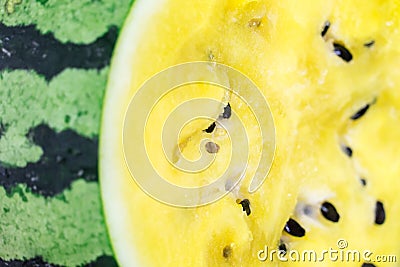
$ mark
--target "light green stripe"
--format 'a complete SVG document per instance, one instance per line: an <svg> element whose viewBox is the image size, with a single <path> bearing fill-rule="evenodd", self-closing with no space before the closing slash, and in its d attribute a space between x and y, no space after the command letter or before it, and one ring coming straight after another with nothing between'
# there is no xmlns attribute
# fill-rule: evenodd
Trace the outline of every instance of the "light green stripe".
<svg viewBox="0 0 400 267"><path fill-rule="evenodd" d="M121 26L128 11L131 4L132 0L40 0L22 0L22 3L12 6L14 10L10 15L5 8L11 4L6 5L7 0L0 0L0 21L7 25L26 25L35 24L42 33L53 32L56 38L63 42L70 41L76 43L90 43L105 33L110 25ZM8 0L12 2L16 0Z"/></svg>
<svg viewBox="0 0 400 267"><path fill-rule="evenodd" d="M54 78L48 83L40 76L32 71L19 70L0 73L0 98L2 102L0 106L0 121L5 125L7 130L0 139L0 161L12 165L23 167L29 162L37 162L43 151L25 137L29 129L41 123L45 123L59 131L70 128L87 137L98 135L102 101L108 72L108 67L99 72L95 70L67 69Z"/></svg>
<svg viewBox="0 0 400 267"><path fill-rule="evenodd" d="M75 266L90 262L102 254L112 255L103 218L100 201L98 183L88 183L82 180L73 182L71 190L67 190L57 197L46 199L41 196L37 196L30 193L23 187L19 187L20 192L10 197L6 195L4 188L0 187L0 258L7 260L29 258L39 255L43 256L44 260L56 264L68 266Z"/></svg>

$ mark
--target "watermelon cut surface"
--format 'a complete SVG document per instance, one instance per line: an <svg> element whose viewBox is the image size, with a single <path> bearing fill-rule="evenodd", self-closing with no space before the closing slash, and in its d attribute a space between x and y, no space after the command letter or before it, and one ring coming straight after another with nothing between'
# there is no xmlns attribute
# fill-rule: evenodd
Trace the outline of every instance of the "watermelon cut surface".
<svg viewBox="0 0 400 267"><path fill-rule="evenodd" d="M399 47L400 7L398 1L286 1L221 0L209 1L137 0L134 5L119 37L112 64L105 100L100 143L100 181L106 219L116 257L121 266L343 266L366 267L398 266L400 231L398 224L400 209L398 198L400 164L397 154L400 148ZM228 72L220 75L218 62L230 66L247 75L257 86L267 100L274 118L276 133L276 152L271 170L262 186L254 193L247 190L257 167L257 161L261 151L257 124L246 109L248 103L220 88L198 84L186 85L159 95L159 89L177 79L187 80L198 73L180 72L154 85L151 81L166 69L192 61L202 61L223 85L230 83L234 90L241 86ZM174 185L198 187L217 180L227 167L229 152L246 155L246 140L249 145L248 168L240 188L230 191L229 183L215 190L228 191L227 196L210 204L182 208L148 192L157 173ZM209 98L219 101L220 108L205 120L182 122L181 116L172 116L179 105L200 98ZM276 259L279 251L287 254L314 251L319 259L324 250L341 250L372 251L374 256L346 261L327 257L323 260ZM240 117L246 127L247 138L235 148L229 141L239 128L226 133L218 125L225 119L223 112L228 102L232 113ZM198 160L204 138L213 143L204 149L215 157L210 168L190 174L178 164L186 159ZM164 124L171 121L179 135L172 136L164 143ZM154 188L173 198L175 193L155 184ZM209 105L194 108L200 114L209 114ZM241 172L232 167L230 174L237 175ZM208 197L207 192L199 190L197 195ZM141 157L132 157L143 151L148 155ZM144 91L148 83L155 87ZM380 256L387 256L383 263Z"/></svg>

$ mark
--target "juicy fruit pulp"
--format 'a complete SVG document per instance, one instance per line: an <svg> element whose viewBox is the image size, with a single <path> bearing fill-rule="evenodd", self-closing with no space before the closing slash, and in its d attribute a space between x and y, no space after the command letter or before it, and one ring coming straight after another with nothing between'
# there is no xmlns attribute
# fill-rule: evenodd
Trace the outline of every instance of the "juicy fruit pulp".
<svg viewBox="0 0 400 267"><path fill-rule="evenodd" d="M107 222L116 255L122 266L132 266L133 262L141 266L283 266L290 265L361 266L364 262L333 262L327 256L323 262L294 261L259 261L258 254L261 249L314 250L319 253L330 248L337 249L337 240L346 239L349 249L362 251L369 250L375 255L399 255L400 230L397 224L400 208L396 197L399 186L400 161L396 154L400 147L400 95L397 89L400 83L399 13L400 6L397 1L250 1L173 1L137 0L122 32L114 59L104 109L100 154L100 171L103 197ZM130 100L142 83L158 72L175 64L198 60L220 62L238 69L254 81L268 100L274 117L276 132L276 155L271 171L262 187L252 195L247 192L247 185L257 158L257 132L250 126L255 122L249 121L246 128L250 137L255 137L249 144L251 151L256 151L249 157L249 170L239 191L235 191L216 203L194 209L184 209L167 206L153 199L140 190L130 175L124 161L121 136L124 114ZM162 111L153 116L153 126L147 131L149 154L159 171L172 177L177 184L186 182L167 164L161 164L159 123L179 103L194 97L209 96L227 102L223 91L207 86L192 86L183 94L172 95L157 108ZM201 182L209 182L210 176L225 164L224 149L229 142L219 138L208 122L193 124L180 135L179 144L185 143L186 155L196 157L197 142L203 134L213 137L220 147L213 168L199 177ZM227 97L231 109L246 118L246 111L237 99ZM395 266L395 262L383 266Z"/></svg>

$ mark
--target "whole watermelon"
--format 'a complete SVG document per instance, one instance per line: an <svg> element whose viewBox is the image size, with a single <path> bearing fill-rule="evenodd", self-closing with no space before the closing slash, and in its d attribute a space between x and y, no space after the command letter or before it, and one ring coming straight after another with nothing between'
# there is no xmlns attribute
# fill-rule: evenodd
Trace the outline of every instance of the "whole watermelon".
<svg viewBox="0 0 400 267"><path fill-rule="evenodd" d="M0 0L0 213L0 266L116 266L104 222L99 191L97 167L97 149L102 100L111 56L120 27L133 0Z"/></svg>

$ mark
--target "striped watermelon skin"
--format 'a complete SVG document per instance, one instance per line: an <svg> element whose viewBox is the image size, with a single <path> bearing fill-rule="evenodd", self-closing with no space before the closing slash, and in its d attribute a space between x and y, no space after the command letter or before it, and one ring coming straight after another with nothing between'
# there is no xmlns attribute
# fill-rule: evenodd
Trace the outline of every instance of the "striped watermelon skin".
<svg viewBox="0 0 400 267"><path fill-rule="evenodd" d="M98 140L102 101L112 52L122 23L133 1L127 0L0 0L0 209L0 266L116 266L103 217L97 174Z"/></svg>

